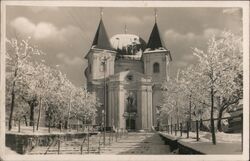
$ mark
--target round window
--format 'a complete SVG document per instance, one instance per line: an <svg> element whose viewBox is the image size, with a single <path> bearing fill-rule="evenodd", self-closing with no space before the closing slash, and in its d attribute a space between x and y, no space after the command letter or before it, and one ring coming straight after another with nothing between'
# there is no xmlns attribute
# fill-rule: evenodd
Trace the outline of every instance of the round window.
<svg viewBox="0 0 250 161"><path fill-rule="evenodd" d="M127 75L127 80L132 81L133 79L133 75Z"/></svg>

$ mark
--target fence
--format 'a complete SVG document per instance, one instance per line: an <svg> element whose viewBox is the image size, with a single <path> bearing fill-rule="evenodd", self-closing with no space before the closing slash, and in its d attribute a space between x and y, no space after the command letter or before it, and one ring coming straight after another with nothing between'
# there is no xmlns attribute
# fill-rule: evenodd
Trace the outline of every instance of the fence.
<svg viewBox="0 0 250 161"><path fill-rule="evenodd" d="M116 129L118 130L108 132L105 134L108 134L106 138L107 140L108 138L108 144L105 144L105 142L103 139L104 136L103 133L98 133L94 139L90 139L92 136L91 137L88 130L87 133L86 137L84 137L79 147L79 154L83 155L84 153L84 148L86 148L86 153L89 154L94 152L95 153L101 154L102 147L109 146L115 141L116 142L118 142L119 139L126 137L128 137L128 131L124 129ZM51 147L57 147L57 154L61 154L62 145L64 141L64 140L58 138L52 142L47 148L45 153L43 154L45 155L47 154ZM93 152L90 147L96 145L96 148ZM115 136L115 140L114 138Z"/></svg>
<svg viewBox="0 0 250 161"><path fill-rule="evenodd" d="M85 136L81 142L80 140L79 150L79 154L83 154L84 152L84 148L86 148L86 153L88 154L92 152L90 147L96 144L96 152L100 154L102 150L102 147L109 146L113 143L111 142L116 142L123 137L128 136L128 131L124 129L113 129L106 131L103 130L103 127L101 128L97 126L88 124L69 124L68 128L65 128L65 124L59 123L61 124L54 124L52 127L50 123L46 126L39 126L39 130L37 130L37 122L35 121L29 121L22 119L16 120L18 119L13 119L12 122L12 127L11 131L19 133L29 133L33 131L33 133L40 132L38 133L45 132L43 133L60 132L62 133L67 132L82 132L86 133L86 138ZM63 148L62 147L67 140L64 139L60 137L56 137L46 148L46 152L45 150L44 155L48 154L48 153L52 147L52 149L57 149L57 154L60 154L64 152L61 152ZM8 129L9 122L10 121L6 120L6 126ZM97 134L97 138L93 138L96 136L91 134ZM102 132L97 131L102 129ZM93 139L89 139L92 137ZM29 143L32 144L32 142Z"/></svg>
<svg viewBox="0 0 250 161"><path fill-rule="evenodd" d="M37 125L37 121L32 121L25 119L13 119L12 122L12 126L11 130L9 130L9 120L6 120L5 124L6 128L6 130L10 131L13 131L20 133L21 132L33 132L33 133L37 131L42 132L49 132L47 133L56 132L67 132L65 131L72 132L82 132L87 131L87 129L88 127L90 131L94 132L99 130L95 128L98 126L93 125L89 126L89 124L81 124L78 122L77 124L57 123L59 124L49 122L49 123L42 125L41 124Z"/></svg>
<svg viewBox="0 0 250 161"><path fill-rule="evenodd" d="M199 120L189 122L191 121L180 122L178 125L177 123L163 126L160 127L160 131L165 131L169 134L177 136L177 132L178 132L180 137L184 137L184 133L186 133L186 138L190 138L190 132L195 132L195 137L196 141L199 141L200 137L200 131L211 131L210 121L212 121L210 119L204 120L201 119ZM243 115L239 115L241 116L226 117L222 118L215 118L214 121L222 120L226 120L228 123L228 129L225 130L228 132L236 131L241 133L241 149L243 145ZM216 127L216 123L215 122L215 127ZM231 128L230 125L233 125ZM208 126L204 125L207 124ZM216 131L218 129L215 129L215 130Z"/></svg>

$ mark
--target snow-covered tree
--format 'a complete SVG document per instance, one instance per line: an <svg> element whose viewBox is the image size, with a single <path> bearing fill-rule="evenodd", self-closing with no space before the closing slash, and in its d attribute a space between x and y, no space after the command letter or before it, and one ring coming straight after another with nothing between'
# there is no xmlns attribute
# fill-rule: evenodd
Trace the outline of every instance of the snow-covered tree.
<svg viewBox="0 0 250 161"><path fill-rule="evenodd" d="M172 115L177 119L179 119L179 113L183 114L188 113L189 115L188 119L191 121L191 117L194 119L206 119L210 118L210 122L209 127L211 130L213 143L216 144L215 129L214 117L219 117L217 124L218 130L221 130L221 122L220 120L224 111L231 107L231 105L238 104L239 100L241 100L243 95L243 69L242 65L243 61L242 38L226 31L220 35L211 37L208 42L208 47L205 52L196 48L193 49L193 53L198 59L198 63L188 67L178 73L177 79L173 79L163 84L164 93L163 91L164 98L162 107L163 115L168 116ZM185 109L181 113L179 109Z"/></svg>
<svg viewBox="0 0 250 161"><path fill-rule="evenodd" d="M22 71L28 70L29 66L29 62L32 55L40 55L41 51L38 50L30 44L29 39L25 40L14 39L8 40L10 39L6 39L7 47L6 58L7 56L6 65L7 86L7 93L10 95L7 95L7 101L10 101L10 106L9 125L8 129L11 130L15 104L16 95L17 91L21 88L22 84L23 76Z"/></svg>
<svg viewBox="0 0 250 161"><path fill-rule="evenodd" d="M208 96L206 91L205 93L205 89L203 85L203 80L200 72L198 68L197 67L199 66L192 65L188 67L180 72L179 80L180 86L182 93L183 97L187 100L188 100L188 106L187 104L188 109L187 111L189 115L188 118L189 121L204 118L208 119L207 118L204 112L203 105L204 105L208 106L207 102L208 102L207 98Z"/></svg>
<svg viewBox="0 0 250 161"><path fill-rule="evenodd" d="M208 92L210 96L211 114L210 113L211 124L211 128L213 144L216 144L215 129L214 122L214 118L215 102L217 97L225 98L222 101L229 103L231 97L237 97L241 95L238 92L242 91L242 84L240 80L241 71L242 65L241 66L242 61L241 56L242 58L242 51L240 46L242 45L240 38L236 38L232 33L228 32L223 32L223 34L218 38L214 36L208 41L208 48L206 52L195 48L194 53L199 59L198 69L201 75L199 79L203 79L203 86L206 92Z"/></svg>
<svg viewBox="0 0 250 161"><path fill-rule="evenodd" d="M168 80L169 81L164 82L162 86L163 92L162 91L163 97L163 103L161 106L161 115L169 116L168 120L169 119L172 120L172 124L174 122L178 124L183 121L186 120L185 114L187 111L186 107L187 105L187 100L184 95L181 83L179 79L179 75L178 73L177 78Z"/></svg>
<svg viewBox="0 0 250 161"><path fill-rule="evenodd" d="M19 41L14 39L7 41L8 45L6 74L7 78L6 103L7 111L10 111L9 124L9 130L11 130L12 125L13 115L20 120L23 116L27 121L27 115L30 115L30 125L34 125L34 115L35 111L38 112L36 123L37 123L37 131L39 127L41 115L41 111L45 110L50 122L53 120L54 124L64 122L68 123L71 116L77 116L78 119L82 117L89 119L94 117L98 103L95 96L80 88L73 85L67 77L59 70L49 66L39 59L34 59L35 55L40 55L42 52L31 47L28 40Z"/></svg>
<svg viewBox="0 0 250 161"><path fill-rule="evenodd" d="M83 122L88 121L86 122L91 122L94 118L96 113L96 109L99 105L94 94L89 93L84 89L79 88L79 89L76 90L74 94L74 99L72 103L72 115L79 120Z"/></svg>

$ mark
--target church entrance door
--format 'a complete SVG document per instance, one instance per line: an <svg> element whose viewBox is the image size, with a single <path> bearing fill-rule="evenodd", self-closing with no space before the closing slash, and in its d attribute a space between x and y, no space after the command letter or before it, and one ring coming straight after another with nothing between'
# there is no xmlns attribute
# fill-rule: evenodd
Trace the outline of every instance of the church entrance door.
<svg viewBox="0 0 250 161"><path fill-rule="evenodd" d="M126 129L128 130L132 130L132 131L136 129L135 124L135 119L131 118L130 119L126 119Z"/></svg>

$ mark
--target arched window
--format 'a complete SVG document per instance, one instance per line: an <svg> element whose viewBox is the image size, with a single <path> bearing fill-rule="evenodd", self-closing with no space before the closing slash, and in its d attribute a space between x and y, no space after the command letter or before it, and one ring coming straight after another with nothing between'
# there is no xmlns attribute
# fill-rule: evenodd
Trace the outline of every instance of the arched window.
<svg viewBox="0 0 250 161"><path fill-rule="evenodd" d="M159 73L160 71L160 67L159 62L158 64L157 62L153 64L153 73Z"/></svg>

